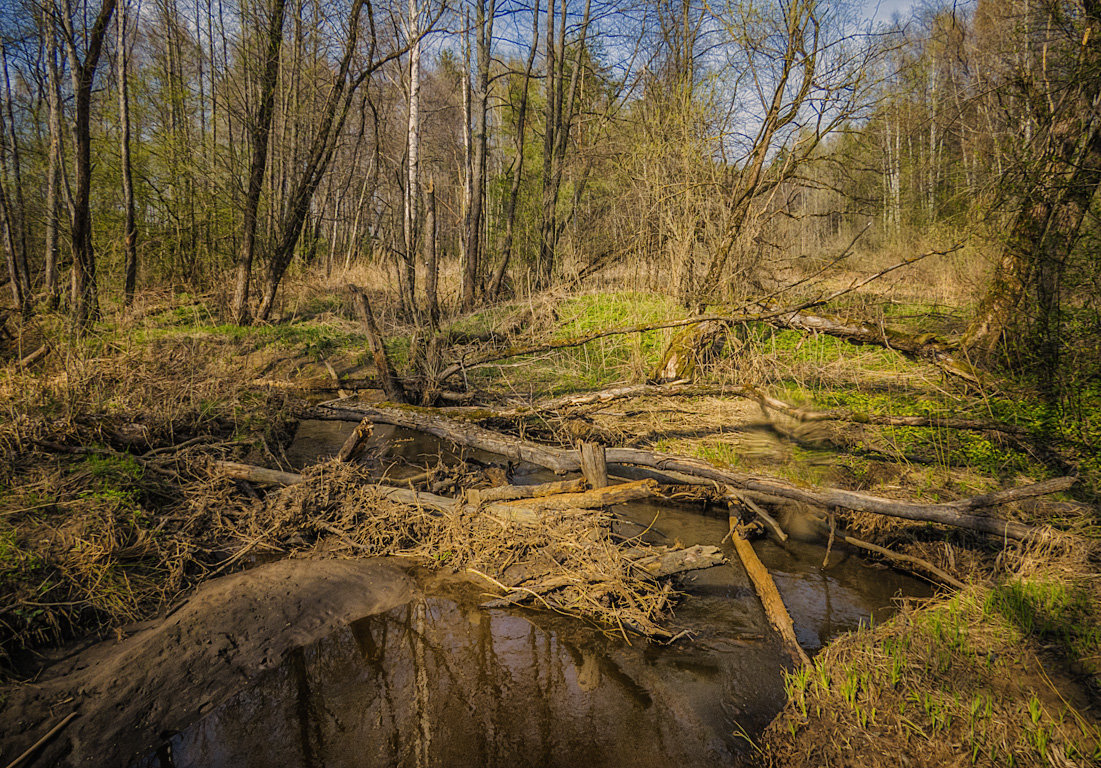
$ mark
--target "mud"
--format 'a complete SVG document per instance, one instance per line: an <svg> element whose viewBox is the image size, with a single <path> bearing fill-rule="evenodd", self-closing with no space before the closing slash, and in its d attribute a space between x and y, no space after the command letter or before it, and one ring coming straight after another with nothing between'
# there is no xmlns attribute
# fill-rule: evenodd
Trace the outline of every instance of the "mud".
<svg viewBox="0 0 1101 768"><path fill-rule="evenodd" d="M278 667L288 651L311 643L350 622L406 603L416 592L412 581L395 565L386 561L284 560L207 582L164 619L150 622L119 639L105 641L51 666L42 678L7 691L0 716L0 733L4 733L0 762L6 764L74 710L80 715L40 752L32 765L125 765L161 744L165 735L183 729L220 706L260 672Z"/></svg>

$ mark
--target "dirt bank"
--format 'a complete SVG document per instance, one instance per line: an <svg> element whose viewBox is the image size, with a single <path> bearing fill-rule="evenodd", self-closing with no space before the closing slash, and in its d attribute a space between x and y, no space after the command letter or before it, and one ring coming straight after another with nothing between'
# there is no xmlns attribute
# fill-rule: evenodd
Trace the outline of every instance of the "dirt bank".
<svg viewBox="0 0 1101 768"><path fill-rule="evenodd" d="M165 618L148 623L122 639L102 642L52 666L35 682L11 687L1 692L0 731L4 734L0 762L5 765L73 711L79 715L35 756L34 765L124 765L158 747L166 737L219 705L259 672L277 666L286 650L310 643L349 621L386 611L409 600L415 592L413 581L392 560L348 560L283 560L208 582Z"/></svg>

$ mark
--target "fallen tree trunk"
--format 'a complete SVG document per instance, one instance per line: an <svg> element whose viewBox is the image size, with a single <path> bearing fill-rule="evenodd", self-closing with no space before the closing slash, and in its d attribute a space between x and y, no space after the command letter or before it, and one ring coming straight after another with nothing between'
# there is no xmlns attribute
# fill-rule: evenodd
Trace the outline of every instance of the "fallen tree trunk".
<svg viewBox="0 0 1101 768"><path fill-rule="evenodd" d="M750 542L743 538L737 530L737 520L733 515L730 519L731 536L735 549L757 593L769 622L776 630L780 637L793 662L797 666L810 665L810 660L799 644L794 632L793 622L772 577L757 556Z"/></svg>
<svg viewBox="0 0 1101 768"><path fill-rule="evenodd" d="M776 478L755 476L720 468L699 459L630 448L607 448L605 457L613 475L623 466L647 467L662 473L672 472L713 481L719 484L830 509L835 508L871 513L924 522L932 522L1020 540L1032 539L1038 530L1024 524L970 513L976 510L1067 490L1077 481L1075 477L1062 477L1022 487L948 503L924 504L886 498L840 489L805 489ZM489 451L542 466L560 473L578 471L581 465L578 451L539 445L514 437L502 435L478 426L456 422L417 408L358 407L344 410L378 422L396 425L432 434L457 444Z"/></svg>
<svg viewBox="0 0 1101 768"><path fill-rule="evenodd" d="M466 491L467 500L473 504L536 498L563 493L572 493L584 491L586 486L586 480L580 479L560 481L528 486L505 485L486 489L470 489Z"/></svg>
<svg viewBox="0 0 1101 768"><path fill-rule="evenodd" d="M901 353L908 357L932 363L946 373L960 378L972 385L979 387L982 383L978 374L969 363L957 357L958 347L928 333L915 335L893 328L864 321L812 314L805 311L797 311L777 315L768 319L767 323L775 327L809 332L822 333L857 344L868 344L885 347Z"/></svg>

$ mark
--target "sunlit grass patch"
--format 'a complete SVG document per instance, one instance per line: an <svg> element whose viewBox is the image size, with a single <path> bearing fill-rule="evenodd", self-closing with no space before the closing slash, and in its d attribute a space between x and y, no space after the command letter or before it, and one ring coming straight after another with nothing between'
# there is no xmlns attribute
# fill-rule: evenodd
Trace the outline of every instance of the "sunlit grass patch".
<svg viewBox="0 0 1101 768"><path fill-rule="evenodd" d="M1087 692L1048 672L1041 638L996 607L1004 602L997 589L971 588L945 601L905 611L885 625L842 637L816 658L812 666L786 675L789 704L767 733L778 765L845 764L936 766L940 765L1025 766L1088 764L1101 759L1101 730L1096 721L1080 711ZM1017 586L1006 585L1011 594L1052 595L1045 583L1014 582ZM876 759L871 761L863 750L869 738L876 744Z"/></svg>

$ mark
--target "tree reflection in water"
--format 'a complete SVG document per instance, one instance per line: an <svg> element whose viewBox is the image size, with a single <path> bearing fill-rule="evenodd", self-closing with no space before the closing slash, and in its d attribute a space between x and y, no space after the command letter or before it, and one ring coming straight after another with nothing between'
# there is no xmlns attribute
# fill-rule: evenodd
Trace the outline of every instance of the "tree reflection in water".
<svg viewBox="0 0 1101 768"><path fill-rule="evenodd" d="M751 732L765 723L782 703L778 655L764 643L730 643L719 649L665 648L623 642L572 622L468 608L449 600L430 598L355 623L314 645L291 652L282 666L266 674L173 741L171 759L152 757L146 764L184 766L442 766L656 766L735 765L748 760L748 745L733 736L736 721Z"/></svg>

